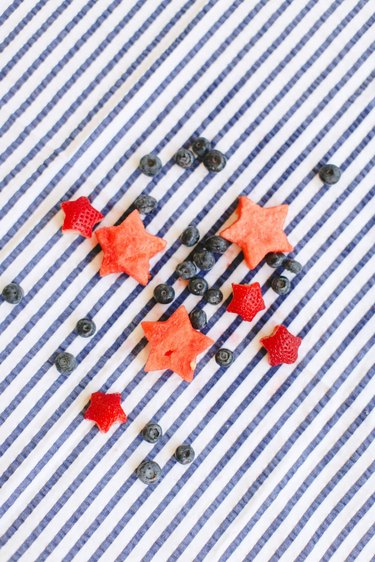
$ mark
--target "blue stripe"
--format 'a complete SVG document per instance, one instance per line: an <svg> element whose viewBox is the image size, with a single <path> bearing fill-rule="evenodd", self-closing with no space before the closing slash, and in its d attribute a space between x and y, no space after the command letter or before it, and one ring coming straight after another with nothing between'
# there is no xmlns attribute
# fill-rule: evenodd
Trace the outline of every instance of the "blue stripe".
<svg viewBox="0 0 375 562"><path fill-rule="evenodd" d="M374 537L375 533L375 523L370 528L361 538L345 560L345 562L352 562L358 559L359 555L363 549L370 541ZM351 520L350 523L351 524L353 520L354 526L359 522L362 517L362 509L367 510L367 501L363 507L363 508L359 510ZM335 552L335 547L332 545L322 558L322 562L326 562L331 559L330 553L330 549L333 548ZM348 528L346 526L335 541L335 546L337 541L341 541L341 534L347 536L348 532ZM369 499L370 506L369 507L373 506L375 499L373 494Z"/></svg>
<svg viewBox="0 0 375 562"><path fill-rule="evenodd" d="M0 16L0 25L3 25L5 22L11 15L21 4L24 0L14 0L14 1Z"/></svg>
<svg viewBox="0 0 375 562"><path fill-rule="evenodd" d="M104 449L108 450L112 445L111 441L113 440L114 442L114 436L113 436L106 445L106 446L102 448L100 452L95 458L95 463L99 461L101 457L102 459L102 452ZM234 390L240 383L240 376L233 384L230 389L228 389L227 393L225 393L227 397L231 395L231 394ZM177 397L178 393L182 390L180 386L179 388L170 398L167 402L167 404L171 405ZM138 444L138 440L135 440L135 441L128 449L126 453L126 457L127 456L135 449ZM178 419L178 424L180 424L184 421L185 415L187 415L191 412L190 407L185 409L186 410L179 420ZM121 464L123 461L123 459L120 459L116 465L111 471L112 475L113 474L120 468ZM244 370L241 376L242 377L246 377L247 373L256 365L251 365L244 369ZM256 329L261 327L265 323L267 319L263 317L261 321L258 324L258 325L254 327L254 331L256 331ZM204 394L202 390L199 397L200 399L206 394L209 389L210 385L206 385L204 389ZM261 388L255 388L251 395L253 398L256 394L260 389ZM84 474L82 474L78 479L78 484L75 485L79 485L79 483L85 478ZM142 402L146 403L151 399L151 395L150 396L146 396L145 398ZM134 411L130 413L130 419L136 416L137 414L138 413ZM239 352L246 346L248 342L245 342L237 351ZM128 388L124 389L124 395L128 394L130 392L130 388L126 389ZM225 403L226 398L224 394L223 396L220 400L221 403ZM120 430L116 432L116 433L118 439L121 435L121 428L118 429ZM261 360L263 354L259 353L257 357L257 361ZM175 430L176 430L176 427L171 426L173 427L171 428L170 429L172 435ZM214 407L210 412L210 416L214 415L215 409ZM73 490L70 490L67 498L65 495L66 501L70 496L72 492L73 494ZM84 440L88 443L89 441L93 437L86 436L88 437ZM86 468L86 474L89 474L90 466L89 466L87 467ZM104 486L103 482L101 486L100 486L99 490L95 490L95 494ZM137 410L141 409L142 405L143 404L141 404L137 406L136 410ZM123 366L120 366L118 370L122 372L123 372ZM165 383L163 383L158 382L155 386L159 386ZM108 380L108 386L112 385L112 381ZM269 378L272 374L274 374L269 372L267 377L269 380ZM317 283L317 284L322 283L322 282L321 278ZM267 381L262 381L262 387L266 382ZM272 315L272 310L270 309L269 315ZM237 324L239 323L235 320L233 324ZM227 337L228 334L224 334L223 337ZM54 507L54 511L57 509L57 505ZM65 437L63 434L62 439L66 438L66 434ZM306 303L301 303L301 307L302 306ZM198 368L201 369L201 363ZM326 338L329 334L328 330ZM204 428L204 424L202 423L201 427L203 426ZM106 482L107 480L108 474L107 476L106 474ZM345 279L343 283L347 282ZM205 359L201 362L202 364L205 360ZM303 366L299 366L300 369ZM206 421L206 419L204 423L208 423ZM38 470L40 470L40 467L38 467ZM306 362L307 360L309 358L306 358ZM147 393L151 394L151 392ZM44 525L47 524L46 522ZM308 263L307 266L308 268ZM327 275L328 277L328 272ZM173 425L175 426L176 424ZM98 523L98 518L97 521Z"/></svg>
<svg viewBox="0 0 375 562"><path fill-rule="evenodd" d="M374 473L375 460L349 489L345 494L325 518L307 544L299 554L301 561L305 560L316 544L332 523L349 502L366 482ZM335 478L338 482L358 460L362 453L366 451L374 439L374 433L367 438L344 465L340 469L311 505L303 517L303 525L313 514L311 510L316 502L320 496L320 501L336 486ZM365 504L367 508L359 510L358 516L354 519L352 518L349 528L345 527L341 534L349 533L364 515L370 505L369 499ZM333 550L336 550L341 542L335 540ZM372 498L375 499L375 493Z"/></svg>
<svg viewBox="0 0 375 562"><path fill-rule="evenodd" d="M44 6L48 0L39 0L28 13L4 39L0 44L0 53L4 51L4 50L17 36L25 27L38 13Z"/></svg>

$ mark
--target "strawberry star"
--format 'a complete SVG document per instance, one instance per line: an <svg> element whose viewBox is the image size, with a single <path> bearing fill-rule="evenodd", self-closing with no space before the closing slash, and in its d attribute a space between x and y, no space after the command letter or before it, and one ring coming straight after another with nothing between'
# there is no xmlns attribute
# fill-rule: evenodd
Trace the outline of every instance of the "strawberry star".
<svg viewBox="0 0 375 562"><path fill-rule="evenodd" d="M196 367L196 357L214 343L212 339L192 328L187 310L184 306L180 306L167 321L142 322L142 326L146 337L150 344L150 353L145 368L145 372L164 369L170 369L180 375L182 379L189 382L193 380L195 365Z"/></svg>
<svg viewBox="0 0 375 562"><path fill-rule="evenodd" d="M271 366L276 366L280 364L292 364L298 359L298 350L302 340L300 337L295 336L288 331L286 327L280 325L275 327L275 328L271 335L260 340L262 344L268 351L268 359Z"/></svg>
<svg viewBox="0 0 375 562"><path fill-rule="evenodd" d="M96 392L91 395L89 407L84 414L84 418L95 422L102 432L107 432L114 423L118 422L123 423L127 421L127 417L121 406L121 393L106 394L101 392Z"/></svg>
<svg viewBox="0 0 375 562"><path fill-rule="evenodd" d="M267 208L263 208L244 196L240 196L237 211L239 216L236 222L220 233L223 238L240 246L244 254L245 260L250 269L254 269L265 256L268 252L289 252L294 249L289 243L286 235L283 230L284 224L288 209L288 205L283 205Z"/></svg>
<svg viewBox="0 0 375 562"><path fill-rule="evenodd" d="M242 317L243 320L251 322L258 312L265 309L265 306L259 282L248 285L232 284L233 292L233 297L227 308L227 311L235 313Z"/></svg>
<svg viewBox="0 0 375 562"><path fill-rule="evenodd" d="M72 230L80 232L84 237L89 238L92 236L92 230L95 224L101 221L104 217L101 213L94 208L87 197L83 196L74 201L68 201L62 202L61 206L65 214L65 219L62 227L62 231Z"/></svg>
<svg viewBox="0 0 375 562"><path fill-rule="evenodd" d="M150 265L149 260L159 252L164 249L166 245L166 241L147 232L140 217L139 211L135 210L118 226L106 227L99 229L96 233L97 238L104 252L104 256L100 271L101 276L113 273L123 272L132 277L142 285L146 285L150 277Z"/></svg>

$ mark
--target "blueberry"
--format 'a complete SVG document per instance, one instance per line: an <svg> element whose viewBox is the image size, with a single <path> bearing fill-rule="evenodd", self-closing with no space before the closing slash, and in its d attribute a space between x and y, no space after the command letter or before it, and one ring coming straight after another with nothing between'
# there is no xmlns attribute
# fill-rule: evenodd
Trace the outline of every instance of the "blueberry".
<svg viewBox="0 0 375 562"><path fill-rule="evenodd" d="M274 276L272 279L271 283L271 287L276 293L280 295L284 295L288 293L290 290L290 283L289 279L284 276Z"/></svg>
<svg viewBox="0 0 375 562"><path fill-rule="evenodd" d="M203 310L199 309L194 309L189 315L190 321L192 325L193 328L198 330L203 328L207 323L207 316L205 312Z"/></svg>
<svg viewBox="0 0 375 562"><path fill-rule="evenodd" d="M199 138L193 140L192 145L192 149L199 159L202 160L206 153L211 150L211 145L210 141L203 137L199 137Z"/></svg>
<svg viewBox="0 0 375 562"><path fill-rule="evenodd" d="M90 337L95 334L96 330L96 326L95 324L91 319L87 318L83 318L78 321L76 326L76 330L79 336L87 338Z"/></svg>
<svg viewBox="0 0 375 562"><path fill-rule="evenodd" d="M149 195L139 195L135 200L133 205L141 214L145 214L145 215L150 213L156 208L157 204L157 200L153 197Z"/></svg>
<svg viewBox="0 0 375 562"><path fill-rule="evenodd" d="M141 158L139 166L140 170L147 176L155 176L160 170L162 166L162 163L159 157L153 154L147 154Z"/></svg>
<svg viewBox="0 0 375 562"><path fill-rule="evenodd" d="M188 288L190 293L191 293L197 296L202 296L204 295L208 288L208 284L206 280L202 278L198 277L195 277L191 279L190 278Z"/></svg>
<svg viewBox="0 0 375 562"><path fill-rule="evenodd" d="M191 247L195 245L199 241L200 235L198 228L192 225L189 225L182 233L179 238L182 244L187 245L185 246Z"/></svg>
<svg viewBox="0 0 375 562"><path fill-rule="evenodd" d="M186 444L183 444L176 448L175 455L174 455L176 459L180 464L184 465L189 464L193 461L195 457L195 453L193 449L190 445Z"/></svg>
<svg viewBox="0 0 375 562"><path fill-rule="evenodd" d="M302 265L297 261L293 259L285 259L283 263L283 267L287 270L295 274L299 273L301 271L302 267Z"/></svg>
<svg viewBox="0 0 375 562"><path fill-rule="evenodd" d="M285 256L284 258L284 254L280 253L276 253L272 252L273 253L268 253L265 258L266 263L271 267L276 269L277 268L282 266L284 262Z"/></svg>
<svg viewBox="0 0 375 562"><path fill-rule="evenodd" d="M193 165L195 161L195 157L193 152L188 149L182 148L175 154L174 158L176 163L181 167L185 169L189 168Z"/></svg>
<svg viewBox="0 0 375 562"><path fill-rule="evenodd" d="M11 283L7 285L6 285L3 290L2 292L2 296L5 301L11 304L18 304L22 299L24 295L23 288L22 290L21 286L16 283Z"/></svg>
<svg viewBox="0 0 375 562"><path fill-rule="evenodd" d="M136 471L138 478L145 484L152 484L156 482L160 478L161 474L161 468L155 461L150 461L144 460L138 467Z"/></svg>
<svg viewBox="0 0 375 562"><path fill-rule="evenodd" d="M55 361L55 365L57 369L60 373L69 373L73 371L76 367L77 366L77 362L74 356L71 354L67 352L61 352L56 356Z"/></svg>
<svg viewBox="0 0 375 562"><path fill-rule="evenodd" d="M194 252L192 257L193 261L199 269L206 271L210 270L215 264L215 258L213 253L207 250L203 249L199 249Z"/></svg>
<svg viewBox="0 0 375 562"><path fill-rule="evenodd" d="M172 302L174 300L175 294L174 288L166 284L160 284L155 287L154 292L154 297L156 301L157 302L161 304L168 304Z"/></svg>
<svg viewBox="0 0 375 562"><path fill-rule="evenodd" d="M151 422L146 425L143 429L141 433L144 440L148 442L153 444L157 442L162 435L162 431L161 427L157 423L153 423Z"/></svg>
<svg viewBox="0 0 375 562"><path fill-rule="evenodd" d="M225 168L227 161L225 155L221 152L217 150L211 150L206 153L204 157L203 162L205 166L209 171L217 173L221 171Z"/></svg>
<svg viewBox="0 0 375 562"><path fill-rule="evenodd" d="M233 362L234 358L233 357L233 353L230 349L222 348L217 351L215 355L215 359L218 365L222 367L226 367L230 366Z"/></svg>
<svg viewBox="0 0 375 562"><path fill-rule="evenodd" d="M219 254L223 254L227 250L230 245L230 242L219 236L215 235L208 238L205 242L205 248L210 251Z"/></svg>
<svg viewBox="0 0 375 562"><path fill-rule="evenodd" d="M223 299L223 295L221 291L219 289L213 288L209 288L204 295L205 300L210 304L218 305Z"/></svg>
<svg viewBox="0 0 375 562"><path fill-rule="evenodd" d="M322 167L319 172L319 176L322 182L326 184L332 185L337 183L340 179L341 175L341 171L340 168L335 165L331 164L327 164Z"/></svg>
<svg viewBox="0 0 375 562"><path fill-rule="evenodd" d="M178 277L180 277L185 280L190 279L196 275L197 273L197 268L195 264L191 261L185 261L177 265L176 270L175 270Z"/></svg>

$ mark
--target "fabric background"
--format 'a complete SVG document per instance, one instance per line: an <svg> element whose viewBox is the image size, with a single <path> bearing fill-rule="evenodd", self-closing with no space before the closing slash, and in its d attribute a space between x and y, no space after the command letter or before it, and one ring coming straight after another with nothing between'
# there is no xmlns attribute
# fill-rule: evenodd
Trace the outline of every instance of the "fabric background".
<svg viewBox="0 0 375 562"><path fill-rule="evenodd" d="M371 561L374 551L373 383L373 303L374 83L374 1L363 0L2 0L0 8L1 251L0 260L1 287L14 280L22 285L26 296L18 307L0 302L1 364L1 447L0 470L1 560L152 561ZM200 360L194 382L187 384L174 374L143 373L147 350L139 322L167 317L183 302L190 311L199 302L172 273L189 251L176 241L183 228L193 221L203 234L217 232L233 213L240 192L264 206L289 203L287 232L304 270L292 280L293 289L287 297L279 297L266 286L272 270L265 264L249 272L237 247L233 245L206 276L209 283L222 288L226 301L220 306L205 305L210 322L204 331L217 342ZM139 193L150 193L159 200L158 211L144 219L149 231L167 239L167 251L153 260L152 280L145 289L125 275L98 277L101 255L95 240L62 233L61 201L85 195L106 215L101 226L116 224ZM202 165L186 171L173 164L172 155L195 135L205 135L228 156L228 165L221 174L208 174ZM103 434L81 416L92 392L99 390L119 392L130 422ZM281 322L303 339L298 363L271 369L258 340ZM224 311L234 282L261 282L267 309L250 324ZM161 464L164 478L151 488L138 481L133 471L146 456ZM151 180L137 170L140 157L153 150L165 163L160 174ZM53 364L54 353L65 349L76 355L79 366L70 376L60 375ZM151 297L154 285L173 281L178 298L169 306L156 305ZM322 184L315 172L329 160L342 168L342 180L332 188ZM154 447L140 440L139 431L152 418L162 425L165 437ZM186 468L172 460L175 448L184 441L193 444L197 459ZM99 330L89 341L75 335L74 326L82 316L92 316ZM237 360L224 372L212 358L221 345L233 350Z"/></svg>

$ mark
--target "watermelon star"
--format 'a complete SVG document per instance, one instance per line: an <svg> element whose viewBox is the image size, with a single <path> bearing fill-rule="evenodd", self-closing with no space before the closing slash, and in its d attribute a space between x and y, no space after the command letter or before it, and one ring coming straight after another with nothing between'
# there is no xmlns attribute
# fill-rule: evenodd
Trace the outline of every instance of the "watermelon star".
<svg viewBox="0 0 375 562"><path fill-rule="evenodd" d="M139 211L135 210L118 226L106 227L99 229L96 233L97 238L104 252L104 256L100 271L101 276L113 273L123 272L132 277L142 285L146 285L150 277L150 265L149 260L159 252L164 249L166 245L166 241L147 232L140 217Z"/></svg>
<svg viewBox="0 0 375 562"><path fill-rule="evenodd" d="M214 343L212 339L192 328L187 310L184 306L180 306L167 321L158 321L154 322L146 321L141 323L146 337L150 344L150 353L145 368L145 372L164 369L169 369L180 375L182 379L188 382L192 381L196 364L196 357Z"/></svg>
<svg viewBox="0 0 375 562"><path fill-rule="evenodd" d="M271 335L260 340L262 344L268 352L268 359L271 366L276 366L280 364L292 364L298 359L298 350L302 340L300 337L295 336L288 331L286 327L280 325L275 327L275 328Z"/></svg>
<svg viewBox="0 0 375 562"><path fill-rule="evenodd" d="M65 214L64 222L62 227L62 231L72 230L80 232L84 237L89 238L92 236L92 230L95 224L101 221L104 217L101 213L94 208L87 197L83 196L74 201L68 201L62 202L61 206Z"/></svg>
<svg viewBox="0 0 375 562"><path fill-rule="evenodd" d="M242 317L243 320L248 321L252 321L254 318L260 311L265 309L265 306L259 282L248 285L232 284L233 292L233 297L226 311L235 313Z"/></svg>
<svg viewBox="0 0 375 562"><path fill-rule="evenodd" d="M236 222L220 233L223 238L240 246L244 254L245 260L250 269L254 269L261 261L267 253L274 252L289 252L293 250L283 229L288 209L288 205L283 205L267 208L263 208L244 196L240 196L237 211L239 216Z"/></svg>
<svg viewBox="0 0 375 562"><path fill-rule="evenodd" d="M101 392L96 392L91 395L89 407L84 414L84 418L95 422L102 432L107 432L115 422L125 423L127 421L127 417L121 406L121 393L106 394Z"/></svg>

